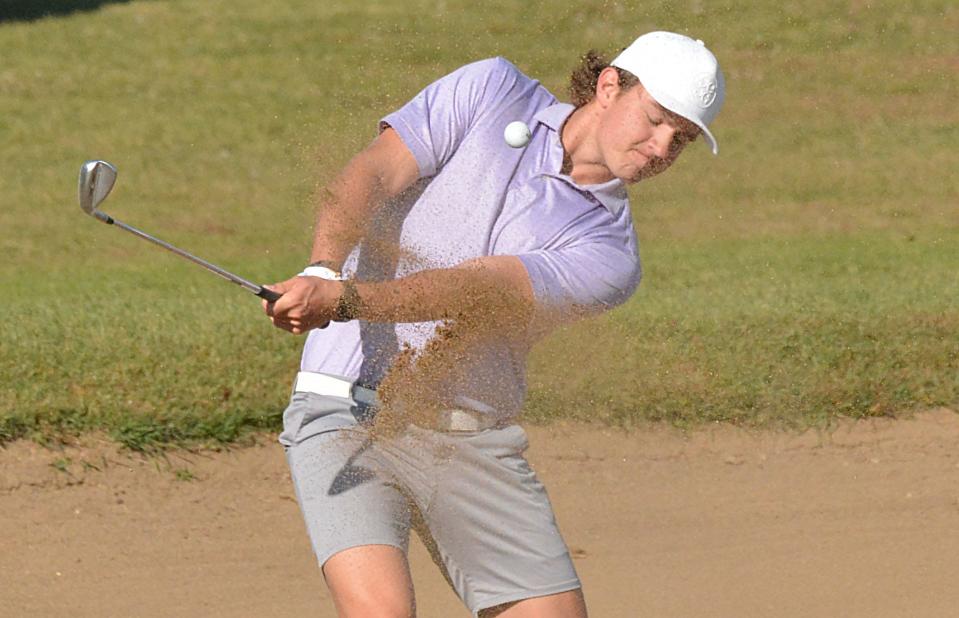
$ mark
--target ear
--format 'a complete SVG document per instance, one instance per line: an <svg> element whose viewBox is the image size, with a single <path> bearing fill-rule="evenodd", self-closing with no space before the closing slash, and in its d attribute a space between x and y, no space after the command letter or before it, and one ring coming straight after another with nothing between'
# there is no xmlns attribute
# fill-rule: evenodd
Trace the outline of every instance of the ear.
<svg viewBox="0 0 959 618"><path fill-rule="evenodd" d="M602 70L597 80L595 96L595 100L604 108L609 106L619 94L621 90L619 83L619 74L616 68L609 66Z"/></svg>

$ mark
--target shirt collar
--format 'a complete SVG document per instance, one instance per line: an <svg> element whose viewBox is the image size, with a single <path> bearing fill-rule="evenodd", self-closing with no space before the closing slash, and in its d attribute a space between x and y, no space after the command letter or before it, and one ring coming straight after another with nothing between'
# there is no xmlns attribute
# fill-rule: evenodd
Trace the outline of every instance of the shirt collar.
<svg viewBox="0 0 959 618"><path fill-rule="evenodd" d="M558 133L566 119L575 109L574 105L559 102L542 109L534 115L533 120L543 124Z"/></svg>
<svg viewBox="0 0 959 618"><path fill-rule="evenodd" d="M599 202L614 216L618 216L628 203L628 196L625 185L621 180L615 178L604 183L589 185L580 185L567 175L557 172L547 172L547 175L562 180L576 189L591 196ZM560 138L560 131L565 121L575 109L573 105L566 103L556 103L539 111L533 118L534 122L542 124L555 133L552 139L548 141L550 148L557 149L558 160L562 161L564 152Z"/></svg>

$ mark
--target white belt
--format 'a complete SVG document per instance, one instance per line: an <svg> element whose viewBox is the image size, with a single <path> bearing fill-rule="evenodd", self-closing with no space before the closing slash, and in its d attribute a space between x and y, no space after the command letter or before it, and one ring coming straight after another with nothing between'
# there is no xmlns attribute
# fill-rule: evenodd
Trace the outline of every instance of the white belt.
<svg viewBox="0 0 959 618"><path fill-rule="evenodd" d="M298 372L293 388L293 392L306 392L321 395L353 400L354 402L369 405L376 405L376 393L374 389L364 387L344 378L316 372ZM495 418L482 414L459 409L447 409L440 412L434 427L440 431L459 432L478 432L495 427L500 424Z"/></svg>
<svg viewBox="0 0 959 618"><path fill-rule="evenodd" d="M375 401L375 390L361 386L350 380L326 374L313 372L301 372L297 374L293 389L294 392L307 392L321 395L353 400L357 403L372 405Z"/></svg>

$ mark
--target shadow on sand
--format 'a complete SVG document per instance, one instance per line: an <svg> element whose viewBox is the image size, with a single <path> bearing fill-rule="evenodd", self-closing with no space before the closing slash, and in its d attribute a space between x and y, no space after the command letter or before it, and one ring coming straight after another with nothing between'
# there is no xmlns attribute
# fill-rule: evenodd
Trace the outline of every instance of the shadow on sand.
<svg viewBox="0 0 959 618"><path fill-rule="evenodd" d="M16 21L30 21L49 16L55 16L68 15L75 12L94 10L105 4L130 2L127 0L0 0L0 23Z"/></svg>

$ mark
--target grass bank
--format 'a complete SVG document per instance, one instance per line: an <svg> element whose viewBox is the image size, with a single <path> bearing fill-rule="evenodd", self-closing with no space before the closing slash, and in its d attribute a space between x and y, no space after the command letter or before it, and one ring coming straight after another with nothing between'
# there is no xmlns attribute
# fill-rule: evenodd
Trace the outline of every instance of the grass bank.
<svg viewBox="0 0 959 618"><path fill-rule="evenodd" d="M0 22L0 150L8 164L0 179L0 280L6 293L0 303L0 442L24 436L46 441L97 428L138 449L169 441L232 441L252 429L277 428L301 342L269 328L251 297L174 258L83 216L75 204L75 171L86 158L108 158L121 168L110 203L113 214L254 280L276 281L297 270L308 254L313 186L325 180L374 134L376 120L433 79L469 60L503 54L560 95L578 52L628 42L637 33L658 28L686 31L706 40L722 59L730 92L716 128L722 155L716 159L697 143L669 173L630 191L647 271L640 293L610 315L557 332L534 352L528 418L539 421L575 417L626 425L652 420L687 425L722 420L761 426L822 424L839 415L895 414L933 405L959 406L959 250L959 114L956 110L959 9L947 2L807 2L790 8L727 2L620 2L368 3L138 0L87 3L84 11L41 11Z"/></svg>

